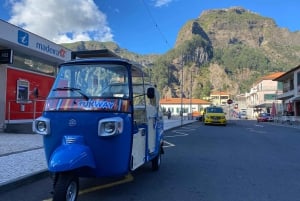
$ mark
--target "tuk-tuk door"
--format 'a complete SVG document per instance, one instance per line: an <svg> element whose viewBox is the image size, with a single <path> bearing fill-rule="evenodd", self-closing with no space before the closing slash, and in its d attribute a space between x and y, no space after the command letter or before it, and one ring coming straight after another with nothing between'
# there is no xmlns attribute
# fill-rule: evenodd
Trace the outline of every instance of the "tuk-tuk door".
<svg viewBox="0 0 300 201"><path fill-rule="evenodd" d="M148 125L148 151L149 153L153 153L156 149L155 150L157 143L156 144L157 138L157 129L156 131L157 121L161 120L159 118L158 111L159 113L159 95L158 91L154 88L153 87L154 93L154 97L148 96L146 97L150 100L147 102L146 108Z"/></svg>

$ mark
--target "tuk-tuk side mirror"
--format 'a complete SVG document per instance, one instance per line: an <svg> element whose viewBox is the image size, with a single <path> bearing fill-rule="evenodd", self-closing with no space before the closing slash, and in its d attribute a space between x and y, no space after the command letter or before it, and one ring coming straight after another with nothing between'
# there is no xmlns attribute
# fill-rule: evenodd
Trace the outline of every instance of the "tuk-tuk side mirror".
<svg viewBox="0 0 300 201"><path fill-rule="evenodd" d="M152 87L151 87L147 89L147 96L149 99L153 99L155 96L155 89Z"/></svg>

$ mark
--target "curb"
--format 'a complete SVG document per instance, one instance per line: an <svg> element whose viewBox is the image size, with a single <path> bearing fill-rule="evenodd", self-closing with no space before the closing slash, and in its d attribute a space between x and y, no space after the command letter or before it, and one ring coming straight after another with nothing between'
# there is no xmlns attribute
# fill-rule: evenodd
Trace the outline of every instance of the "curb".
<svg viewBox="0 0 300 201"><path fill-rule="evenodd" d="M298 125L283 123L272 123L272 125L276 126L289 128L300 129L300 126Z"/></svg>
<svg viewBox="0 0 300 201"><path fill-rule="evenodd" d="M178 128L183 127L181 126L192 124L196 122L200 122L198 121L190 121L192 122L184 123L181 125L175 126L170 128L164 129L164 131L168 131Z"/></svg>
<svg viewBox="0 0 300 201"><path fill-rule="evenodd" d="M18 178L4 183L0 185L0 193L1 193L12 190L13 189L21 186L27 184L31 183L37 180L45 178L50 176L50 171L49 173L48 169L44 169L46 170L42 170L38 172L37 172L24 176Z"/></svg>

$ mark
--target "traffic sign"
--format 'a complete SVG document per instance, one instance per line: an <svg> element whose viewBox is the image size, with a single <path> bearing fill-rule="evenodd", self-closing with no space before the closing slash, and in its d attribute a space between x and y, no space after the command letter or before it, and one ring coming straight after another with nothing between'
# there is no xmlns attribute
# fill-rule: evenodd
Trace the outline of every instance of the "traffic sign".
<svg viewBox="0 0 300 201"><path fill-rule="evenodd" d="M234 102L230 99L228 99L227 102L228 104L232 104Z"/></svg>

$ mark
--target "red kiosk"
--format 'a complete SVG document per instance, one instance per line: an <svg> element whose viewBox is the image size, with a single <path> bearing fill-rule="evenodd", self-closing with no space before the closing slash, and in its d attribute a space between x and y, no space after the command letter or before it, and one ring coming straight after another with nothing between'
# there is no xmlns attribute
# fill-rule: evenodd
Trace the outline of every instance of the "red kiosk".
<svg viewBox="0 0 300 201"><path fill-rule="evenodd" d="M0 19L0 131L4 131L9 125L28 123L32 122L34 118L40 116L43 108L45 96L47 96L55 76L57 72L56 67L61 63L71 58L71 51L61 46L39 36L4 21Z"/></svg>

